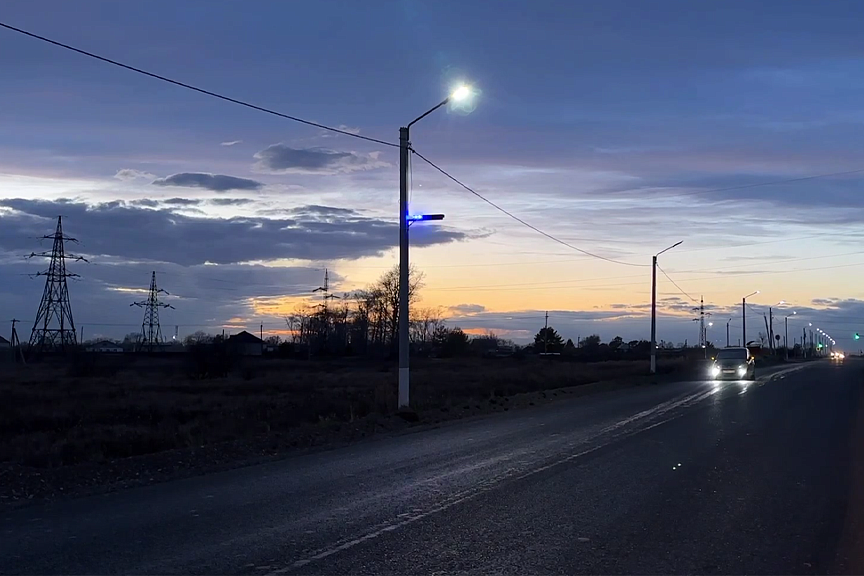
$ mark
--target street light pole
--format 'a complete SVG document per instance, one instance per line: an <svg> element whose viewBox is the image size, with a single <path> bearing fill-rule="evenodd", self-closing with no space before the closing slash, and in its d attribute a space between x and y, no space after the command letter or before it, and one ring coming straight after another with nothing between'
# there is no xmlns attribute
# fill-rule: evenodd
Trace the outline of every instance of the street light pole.
<svg viewBox="0 0 864 576"><path fill-rule="evenodd" d="M408 170L410 150L410 127L415 123L445 105L452 100L463 100L471 96L472 90L466 86L461 86L441 102L399 130L400 166L400 208L399 227L400 231L399 282L398 352L399 358L398 385L398 408L408 408L410 400L409 372L409 234L408 197Z"/></svg>
<svg viewBox="0 0 864 576"><path fill-rule="evenodd" d="M652 292L651 315L651 340L650 344L651 348L650 357L650 374L656 374L656 279L657 259L659 255L683 243L682 240L655 254L652 258Z"/></svg>
<svg viewBox="0 0 864 576"><path fill-rule="evenodd" d="M790 359L789 358L788 335L788 317L798 314L794 310L791 315L784 316L785 332L784 340L785 356L786 360Z"/></svg>
<svg viewBox="0 0 864 576"><path fill-rule="evenodd" d="M731 318L727 321L726 328L726 347L730 347L730 333L729 331L730 325L732 318Z"/></svg>
<svg viewBox="0 0 864 576"><path fill-rule="evenodd" d="M409 407L409 301L409 248L408 225L408 167L410 150L409 127L403 127L399 129L400 137L400 213L399 221L400 233L399 295L398 346L399 363L398 378L398 407Z"/></svg>
<svg viewBox="0 0 864 576"><path fill-rule="evenodd" d="M657 255L652 256L652 294L651 317L650 351L650 373L655 375L656 371L656 277Z"/></svg>
<svg viewBox="0 0 864 576"><path fill-rule="evenodd" d="M708 329L713 326L713 322L709 322L704 328L703 330L704 358L707 359L708 332Z"/></svg>
<svg viewBox="0 0 864 576"><path fill-rule="evenodd" d="M759 294L758 290L742 298L742 336L743 346L747 348L746 329L746 299L754 295Z"/></svg>

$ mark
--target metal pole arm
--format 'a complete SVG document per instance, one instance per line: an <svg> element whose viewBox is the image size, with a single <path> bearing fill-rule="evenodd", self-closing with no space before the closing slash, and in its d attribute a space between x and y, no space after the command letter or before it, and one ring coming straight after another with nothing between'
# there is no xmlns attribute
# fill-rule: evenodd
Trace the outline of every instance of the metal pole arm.
<svg viewBox="0 0 864 576"><path fill-rule="evenodd" d="M408 124L406 127L410 129L411 126L427 116L436 110L445 105L450 101L450 96L440 103L429 110Z"/></svg>

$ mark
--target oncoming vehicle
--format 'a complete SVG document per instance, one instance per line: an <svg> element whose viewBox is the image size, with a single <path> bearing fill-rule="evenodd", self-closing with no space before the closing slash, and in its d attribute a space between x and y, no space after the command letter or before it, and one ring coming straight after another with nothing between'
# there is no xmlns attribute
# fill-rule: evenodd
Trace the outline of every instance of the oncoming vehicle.
<svg viewBox="0 0 864 576"><path fill-rule="evenodd" d="M751 380L755 380L755 360L746 347L730 347L719 350L712 365L710 373L712 378L717 379L729 378L740 380L744 379Z"/></svg>

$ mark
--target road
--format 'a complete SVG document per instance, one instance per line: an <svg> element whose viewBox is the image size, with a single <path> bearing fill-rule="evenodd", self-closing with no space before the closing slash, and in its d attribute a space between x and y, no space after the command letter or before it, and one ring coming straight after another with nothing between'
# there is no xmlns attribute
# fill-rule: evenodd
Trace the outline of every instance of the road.
<svg viewBox="0 0 864 576"><path fill-rule="evenodd" d="M382 574L763 573L864 573L864 361L848 360L842 366L823 361L760 377L756 383L694 381L620 390L492 416L248 468L5 513L0 518L0 573Z"/></svg>

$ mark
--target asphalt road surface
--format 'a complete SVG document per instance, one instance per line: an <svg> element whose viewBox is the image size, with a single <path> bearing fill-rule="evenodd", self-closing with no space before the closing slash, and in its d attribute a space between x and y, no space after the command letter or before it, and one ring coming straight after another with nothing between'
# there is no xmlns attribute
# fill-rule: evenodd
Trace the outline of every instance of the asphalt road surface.
<svg viewBox="0 0 864 576"><path fill-rule="evenodd" d="M0 573L106 573L383 574L764 573L864 573L864 361L848 360L842 365L823 361L760 377L756 383L694 381L621 390L493 416L244 469L54 504L29 507L0 515Z"/></svg>

